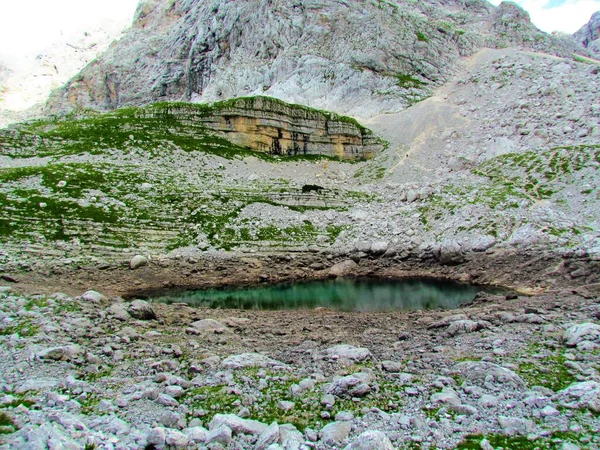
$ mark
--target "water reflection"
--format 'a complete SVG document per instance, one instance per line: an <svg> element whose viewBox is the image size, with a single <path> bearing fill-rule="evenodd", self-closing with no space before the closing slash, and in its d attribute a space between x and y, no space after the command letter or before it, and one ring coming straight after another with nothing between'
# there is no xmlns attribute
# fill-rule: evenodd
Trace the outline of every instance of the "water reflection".
<svg viewBox="0 0 600 450"><path fill-rule="evenodd" d="M193 306L220 309L280 310L309 309L320 307L343 311L379 311L433 309L437 308L450 309L458 307L461 303L471 300L476 293L482 290L482 287L435 279L412 279L390 280L368 279L335 279L263 286L240 289L213 289L179 292L152 298L151 301L166 303L182 302Z"/></svg>

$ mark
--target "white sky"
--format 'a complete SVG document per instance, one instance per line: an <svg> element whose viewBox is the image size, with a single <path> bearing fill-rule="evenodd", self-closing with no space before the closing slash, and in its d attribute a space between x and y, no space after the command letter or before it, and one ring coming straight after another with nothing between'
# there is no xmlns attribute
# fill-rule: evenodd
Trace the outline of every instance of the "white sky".
<svg viewBox="0 0 600 450"><path fill-rule="evenodd" d="M41 52L54 42L82 33L87 29L92 29L110 23L125 26L130 25L138 0L0 0L0 58L11 60L23 56Z"/></svg>
<svg viewBox="0 0 600 450"><path fill-rule="evenodd" d="M588 22L593 13L600 10L600 0L514 0L530 14L532 21L537 27L546 32L559 31L571 34L575 32ZM488 0L493 4L498 5L501 0Z"/></svg>
<svg viewBox="0 0 600 450"><path fill-rule="evenodd" d="M0 0L0 59L13 60L23 55L40 52L53 43L91 28L98 27L108 22L126 25L130 23L138 0ZM534 23L541 29L548 32L557 31L573 33L588 21L593 12L600 10L600 0L515 0L529 12ZM501 0L490 0L495 4L499 4Z"/></svg>

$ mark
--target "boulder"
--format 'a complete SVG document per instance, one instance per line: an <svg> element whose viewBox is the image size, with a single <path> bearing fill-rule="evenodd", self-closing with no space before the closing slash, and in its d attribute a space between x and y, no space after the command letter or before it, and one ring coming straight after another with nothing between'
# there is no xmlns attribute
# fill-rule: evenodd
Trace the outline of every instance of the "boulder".
<svg viewBox="0 0 600 450"><path fill-rule="evenodd" d="M102 294L94 290L89 290L82 294L81 298L82 300L94 303L98 303L102 302L107 301L107 298Z"/></svg>
<svg viewBox="0 0 600 450"><path fill-rule="evenodd" d="M552 398L561 406L574 409L588 409L596 413L600 413L600 383L593 381L587 381L573 384L558 393Z"/></svg>
<svg viewBox="0 0 600 450"><path fill-rule="evenodd" d="M251 367L285 367L286 365L265 355L257 353L243 353L245 354L233 355L222 361L221 366L227 369L239 369Z"/></svg>
<svg viewBox="0 0 600 450"><path fill-rule="evenodd" d="M563 333L563 340L567 346L574 347L585 341L600 342L600 325L592 323L582 323L570 327Z"/></svg>
<svg viewBox="0 0 600 450"><path fill-rule="evenodd" d="M134 270L146 265L147 265L149 261L148 261L147 257L140 255L135 255L130 261L129 265L130 269Z"/></svg>
<svg viewBox="0 0 600 450"><path fill-rule="evenodd" d="M333 422L323 427L321 431L321 440L325 445L332 446L337 446L346 439L349 434L351 430L351 422L345 421L339 422Z"/></svg>
<svg viewBox="0 0 600 450"><path fill-rule="evenodd" d="M336 264L329 269L329 275L338 277L347 275L353 272L359 266L352 260L346 260Z"/></svg>
<svg viewBox="0 0 600 450"><path fill-rule="evenodd" d="M368 430L360 435L350 444L343 450L395 450L390 440L383 432L374 430Z"/></svg>
<svg viewBox="0 0 600 450"><path fill-rule="evenodd" d="M209 430L213 430L218 429L224 426L230 429L235 434L246 434L259 436L267 429L267 425L264 424L255 420L243 419L233 414L216 414L209 424Z"/></svg>
<svg viewBox="0 0 600 450"><path fill-rule="evenodd" d="M369 349L365 348L361 348L350 345L344 344L340 344L335 346L328 348L323 351L323 355L325 359L345 359L355 361L361 361L371 357L372 355Z"/></svg>
<svg viewBox="0 0 600 450"><path fill-rule="evenodd" d="M156 313L148 302L141 300L134 300L129 306L127 310L130 316L136 319L141 320L157 320Z"/></svg>

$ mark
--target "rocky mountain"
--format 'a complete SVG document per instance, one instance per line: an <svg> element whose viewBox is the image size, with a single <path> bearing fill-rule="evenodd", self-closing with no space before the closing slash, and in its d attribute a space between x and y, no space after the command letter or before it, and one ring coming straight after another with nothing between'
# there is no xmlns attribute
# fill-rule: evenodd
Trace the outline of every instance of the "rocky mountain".
<svg viewBox="0 0 600 450"><path fill-rule="evenodd" d="M589 22L574 34L574 40L585 48L589 50L591 54L600 57L600 10L592 15Z"/></svg>
<svg viewBox="0 0 600 450"><path fill-rule="evenodd" d="M361 117L401 110L427 97L457 71L461 57L469 56L482 47L520 46L564 56L569 52L563 42L539 31L531 24L528 14L513 3L505 2L497 8L482 0L424 1L331 1L315 0L292 2L284 0L238 1L148 0L140 3L133 26L116 45L88 66L62 89L56 91L48 103L48 112L59 112L81 107L106 110L129 105L140 105L156 101L212 102L241 96L268 95L287 101Z"/></svg>

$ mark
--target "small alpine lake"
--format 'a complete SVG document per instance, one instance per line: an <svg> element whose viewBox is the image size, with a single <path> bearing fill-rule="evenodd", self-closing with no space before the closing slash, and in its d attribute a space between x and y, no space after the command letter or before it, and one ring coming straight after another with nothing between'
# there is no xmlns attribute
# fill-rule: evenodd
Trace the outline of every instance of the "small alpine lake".
<svg viewBox="0 0 600 450"><path fill-rule="evenodd" d="M231 287L181 291L163 292L148 299L154 303L185 303L191 306L218 309L267 310L292 310L311 309L321 307L332 310L374 312L385 311L437 309L455 309L463 303L471 301L477 292L499 293L502 289L486 286L479 286L447 280L428 278L379 279L375 278L343 278L335 279L306 281L246 287Z"/></svg>

